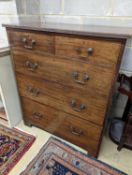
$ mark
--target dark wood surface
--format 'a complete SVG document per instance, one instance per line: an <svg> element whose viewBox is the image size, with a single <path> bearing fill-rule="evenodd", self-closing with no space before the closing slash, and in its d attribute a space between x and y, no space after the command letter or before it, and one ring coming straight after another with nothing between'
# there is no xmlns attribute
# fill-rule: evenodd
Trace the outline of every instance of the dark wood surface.
<svg viewBox="0 0 132 175"><path fill-rule="evenodd" d="M118 78L120 85L118 89L118 91L122 94L127 96L128 97L126 105L122 118L113 118L111 124L109 131L110 138L116 143L118 144L118 148L117 146L118 151L119 151L124 147L131 149L132 149L132 77L127 77L126 75L122 74L120 74ZM127 84L127 89L126 87Z"/></svg>
<svg viewBox="0 0 132 175"><path fill-rule="evenodd" d="M112 66L107 66L106 64L106 67L102 66L98 66L90 63L86 64L83 62L72 61L67 59L62 59L61 57L48 55L39 55L27 52L17 51L19 50L13 50L12 54L14 59L15 69L17 72L26 74L31 76L46 79L44 80L55 82L67 87L67 86L73 88L77 89L82 90L87 93L89 93L93 95L99 95L107 98L109 93L112 79L115 72L116 67L114 65ZM37 65L37 67L33 69L28 65L25 63L30 62L30 64ZM74 75L77 71L77 74L78 78L74 77ZM84 80L85 76L88 76L88 79ZM105 81L107 76L107 81Z"/></svg>
<svg viewBox="0 0 132 175"><path fill-rule="evenodd" d="M23 109L25 118L25 122L32 124L36 123L36 127L37 126L47 131L65 139L71 142L72 143L84 148L87 150L91 149L90 150L90 154L91 152L94 156L96 152L96 150L97 146L98 147L100 136L102 131L102 127L100 127L89 122L75 117L73 115L65 113L59 110L57 110L48 106L40 104L28 99L29 98L23 98L22 96Z"/></svg>
<svg viewBox="0 0 132 175"><path fill-rule="evenodd" d="M115 27L109 26L91 25L85 25L61 24L48 23L34 22L26 21L28 22L23 22L8 24L3 24L6 28L21 29L31 30L38 31L48 32L57 33L61 33L75 35L92 36L97 37L114 38L128 38L132 36L132 28L126 27Z"/></svg>
<svg viewBox="0 0 132 175"><path fill-rule="evenodd" d="M49 129L50 132L86 149L91 154L94 156L98 155L99 150L103 134L104 125L107 113L111 100L114 84L115 83L126 41L126 37L124 35L120 36L116 33L111 38L111 34L107 30L103 33L95 32L94 30L90 32L83 29L79 31L65 28L65 30L59 29L61 30L54 29L38 27L18 26L10 25L12 26L6 26L11 47L12 58L14 65L19 92L21 98L25 123L28 125L34 125L43 129L47 130L49 124L49 128L51 123L53 123L53 127L56 128L54 132ZM32 110L39 111L45 115L48 119L47 123L42 117L42 122L34 118L32 115ZM85 135L77 137L73 135L80 133L81 134L84 129ZM54 121L62 121L61 125ZM68 128L73 124L72 131ZM26 37L26 41L22 42L24 37ZM41 114L39 114L39 118L41 118ZM104 34L106 31L107 35Z"/></svg>
<svg viewBox="0 0 132 175"><path fill-rule="evenodd" d="M89 63L90 62L92 62L97 65L104 65L104 67L108 65L111 66L115 65L117 63L117 59L119 52L121 48L121 44L122 44L120 40L103 40L101 37L100 39L94 38L84 37L80 36L80 37L75 36L61 35L56 35L55 40L55 51L56 55L62 56L70 58L76 58L76 60L85 61ZM94 51L90 52L89 53L89 49L91 49Z"/></svg>
<svg viewBox="0 0 132 175"><path fill-rule="evenodd" d="M17 74L17 77L18 87L22 96L26 97L43 104L48 105L59 110L72 114L79 117L97 124L102 126L104 121L105 112L108 98L97 95L96 96L82 90L81 91L76 89L60 85L56 83L45 81L41 79L37 78L37 79L31 77L27 77ZM77 106L76 107L72 107L71 103L72 103L73 100L76 101ZM85 105L85 109L80 110L81 103Z"/></svg>
<svg viewBox="0 0 132 175"><path fill-rule="evenodd" d="M17 31L12 30L8 30L8 36L12 47L18 48L22 48L26 50L26 49L31 50L37 51L41 51L49 53L54 53L54 37L53 35L48 33L49 34L42 34L38 32L37 33L29 31L23 31L15 30ZM33 45L32 42L35 42Z"/></svg>

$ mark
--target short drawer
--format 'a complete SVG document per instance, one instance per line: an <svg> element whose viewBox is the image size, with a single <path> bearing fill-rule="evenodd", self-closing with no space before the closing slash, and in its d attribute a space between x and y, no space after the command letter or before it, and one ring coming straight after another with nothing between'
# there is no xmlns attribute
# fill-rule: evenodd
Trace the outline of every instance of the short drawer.
<svg viewBox="0 0 132 175"><path fill-rule="evenodd" d="M54 36L52 34L36 32L29 31L23 30L8 30L8 35L10 43L13 48L18 48L26 50L35 51L40 52L38 51L54 54Z"/></svg>
<svg viewBox="0 0 132 175"><path fill-rule="evenodd" d="M69 114L64 113L48 106L42 105L38 103L28 100L30 99L24 98L20 98L22 99L22 103L24 114L24 119L27 124L31 124L39 127L49 132L65 139L76 145L77 145L87 150L92 154L94 155L98 148L99 141L101 136L102 128L89 122L75 117Z"/></svg>
<svg viewBox="0 0 132 175"><path fill-rule="evenodd" d="M55 49L56 55L72 58L78 59L79 60L88 62L99 66L111 65L117 64L118 58L119 57L122 46L122 45L121 41L109 40L98 39L85 37L72 36L64 35L65 36L57 35L55 41Z"/></svg>
<svg viewBox="0 0 132 175"><path fill-rule="evenodd" d="M80 91L76 89L63 86L59 84L48 81L42 80L44 79L35 78L19 74L17 74L17 81L20 94L20 95L28 98L37 102L39 102L43 104L48 105L59 110L66 112L86 120L90 121L99 125L102 125L104 121L107 103L107 99L106 97L98 96L93 95L84 91Z"/></svg>
<svg viewBox="0 0 132 175"><path fill-rule="evenodd" d="M15 66L15 70L20 73L21 73L35 77L42 78L48 81L56 82L56 83L73 88L75 88L79 90L83 90L85 93L89 93L94 95L96 96L98 95L107 97L110 91L113 78L115 71L115 67L111 68L107 68L107 67L103 68L99 66L95 66L87 64L80 62L67 60L59 58L60 57L33 54L29 52L21 53L23 52L17 51L13 51L13 58Z"/></svg>

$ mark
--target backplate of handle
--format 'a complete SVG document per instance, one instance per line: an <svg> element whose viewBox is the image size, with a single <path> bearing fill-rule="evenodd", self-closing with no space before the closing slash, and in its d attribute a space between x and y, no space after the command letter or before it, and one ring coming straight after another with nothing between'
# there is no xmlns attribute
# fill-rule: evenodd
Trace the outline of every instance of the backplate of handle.
<svg viewBox="0 0 132 175"><path fill-rule="evenodd" d="M75 51L79 54L81 53L81 48L77 47L76 49L75 47Z"/></svg>
<svg viewBox="0 0 132 175"><path fill-rule="evenodd" d="M43 118L43 114L42 114L38 112L35 112L32 114L34 118L38 119L42 119Z"/></svg>
<svg viewBox="0 0 132 175"><path fill-rule="evenodd" d="M71 125L70 127L71 133L77 136L80 136L84 134L84 133L83 129L79 129Z"/></svg>
<svg viewBox="0 0 132 175"><path fill-rule="evenodd" d="M77 83L83 85L85 85L88 80L90 79L89 75L84 73L82 77L81 76L81 80L79 80L79 76L80 76L78 72L77 71L73 71L75 72L72 72L72 79Z"/></svg>
<svg viewBox="0 0 132 175"><path fill-rule="evenodd" d="M28 60L25 62L26 67L29 69L27 70L34 71L38 68L38 63L34 62L36 63L34 63Z"/></svg>
<svg viewBox="0 0 132 175"><path fill-rule="evenodd" d="M93 54L94 50L94 48L90 47L86 49L87 54L89 55ZM75 47L75 51L79 54L83 53L82 52L82 51L81 47L77 47L76 49Z"/></svg>
<svg viewBox="0 0 132 175"><path fill-rule="evenodd" d="M30 50L34 49L34 47L36 44L36 40L32 39L31 42L29 39L25 37L22 38L22 43L24 43L23 47Z"/></svg>
<svg viewBox="0 0 132 175"><path fill-rule="evenodd" d="M84 104L80 104L78 105L76 101L77 100L72 100L70 104L71 104L72 109L75 111L80 112L85 109L86 109L86 105Z"/></svg>
<svg viewBox="0 0 132 175"><path fill-rule="evenodd" d="M32 95L36 97L40 94L40 90L32 87L33 86L27 86L27 91Z"/></svg>

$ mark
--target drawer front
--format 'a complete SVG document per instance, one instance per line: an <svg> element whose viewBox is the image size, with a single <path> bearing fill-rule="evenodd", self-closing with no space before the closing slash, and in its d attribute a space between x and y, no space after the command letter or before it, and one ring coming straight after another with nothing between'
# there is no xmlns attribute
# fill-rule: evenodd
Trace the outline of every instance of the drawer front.
<svg viewBox="0 0 132 175"><path fill-rule="evenodd" d="M39 31L39 33L35 32L24 31L8 30L8 35L10 43L13 48L17 48L33 51L38 51L54 54L54 37L51 33L50 35L45 33L42 33L42 35Z"/></svg>
<svg viewBox="0 0 132 175"><path fill-rule="evenodd" d="M27 97L35 101L39 102L43 104L48 105L62 111L72 114L76 116L95 123L99 125L102 125L104 120L106 107L107 103L107 99L106 97L98 96L91 95L90 93L85 93L84 91L80 91L76 89L60 85L61 84L54 83L37 78L30 77L18 74L17 75L17 79L19 90L21 96Z"/></svg>
<svg viewBox="0 0 132 175"><path fill-rule="evenodd" d="M86 61L93 64L97 65L101 65L103 66L107 65L111 65L111 66L117 63L117 62L120 52L122 46L121 41L119 42L113 40L113 41L102 40L96 39L90 39L86 37L82 38L81 36L80 38L75 36L75 37L72 36L70 37L66 35L64 36L56 36L55 43L56 43L55 47L56 55L58 55L71 58L75 58L79 60Z"/></svg>
<svg viewBox="0 0 132 175"><path fill-rule="evenodd" d="M32 101L26 98L22 98L22 102L24 114L25 122L26 122L39 127L46 130L47 131L65 139L73 143L74 144L79 146L87 150L94 155L97 150L102 130L102 128L87 121L74 117L73 116L62 112L55 109Z"/></svg>
<svg viewBox="0 0 132 175"><path fill-rule="evenodd" d="M15 65L15 68L17 72L22 73L36 77L40 77L46 80L56 82L63 85L79 89L85 91L85 93L89 93L94 95L97 96L99 95L108 97L110 91L113 78L115 72L115 68L112 69L104 68L98 66L94 66L87 64L75 61L71 61L62 59L61 58L43 55L37 55L29 53L23 53L18 51L14 51L13 53L13 57Z"/></svg>

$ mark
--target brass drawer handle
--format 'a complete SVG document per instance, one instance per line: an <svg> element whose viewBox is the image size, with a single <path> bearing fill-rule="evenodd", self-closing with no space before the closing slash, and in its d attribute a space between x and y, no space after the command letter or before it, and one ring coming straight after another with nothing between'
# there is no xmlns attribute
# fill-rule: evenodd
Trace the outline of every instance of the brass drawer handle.
<svg viewBox="0 0 132 175"><path fill-rule="evenodd" d="M27 70L34 71L38 68L38 63L34 63L30 61L26 61L25 64L25 66L29 69Z"/></svg>
<svg viewBox="0 0 132 175"><path fill-rule="evenodd" d="M84 74L82 78L81 79L83 80L79 80L79 73L77 71L73 71L75 72L72 72L72 79L77 83L83 85L87 84L86 83L90 78L88 74Z"/></svg>
<svg viewBox="0 0 132 175"><path fill-rule="evenodd" d="M32 114L35 119L42 119L43 117L43 115L42 114L38 112L35 112Z"/></svg>
<svg viewBox="0 0 132 175"><path fill-rule="evenodd" d="M34 47L36 44L36 40L32 39L31 41L25 37L22 38L22 43L24 43L23 47L30 50L34 49Z"/></svg>
<svg viewBox="0 0 132 175"><path fill-rule="evenodd" d="M28 85L27 90L32 96L36 97L40 94L40 90L32 87L33 86L29 86Z"/></svg>
<svg viewBox="0 0 132 175"><path fill-rule="evenodd" d="M79 54L81 54L81 48L77 47L79 48L75 48L75 51Z"/></svg>
<svg viewBox="0 0 132 175"><path fill-rule="evenodd" d="M78 112L80 112L85 109L86 109L86 105L84 104L77 105L77 104L76 100L72 100L70 104L71 104L72 109Z"/></svg>
<svg viewBox="0 0 132 175"><path fill-rule="evenodd" d="M71 133L77 136L79 136L84 135L84 131L81 129L76 128L72 126L70 126Z"/></svg>

